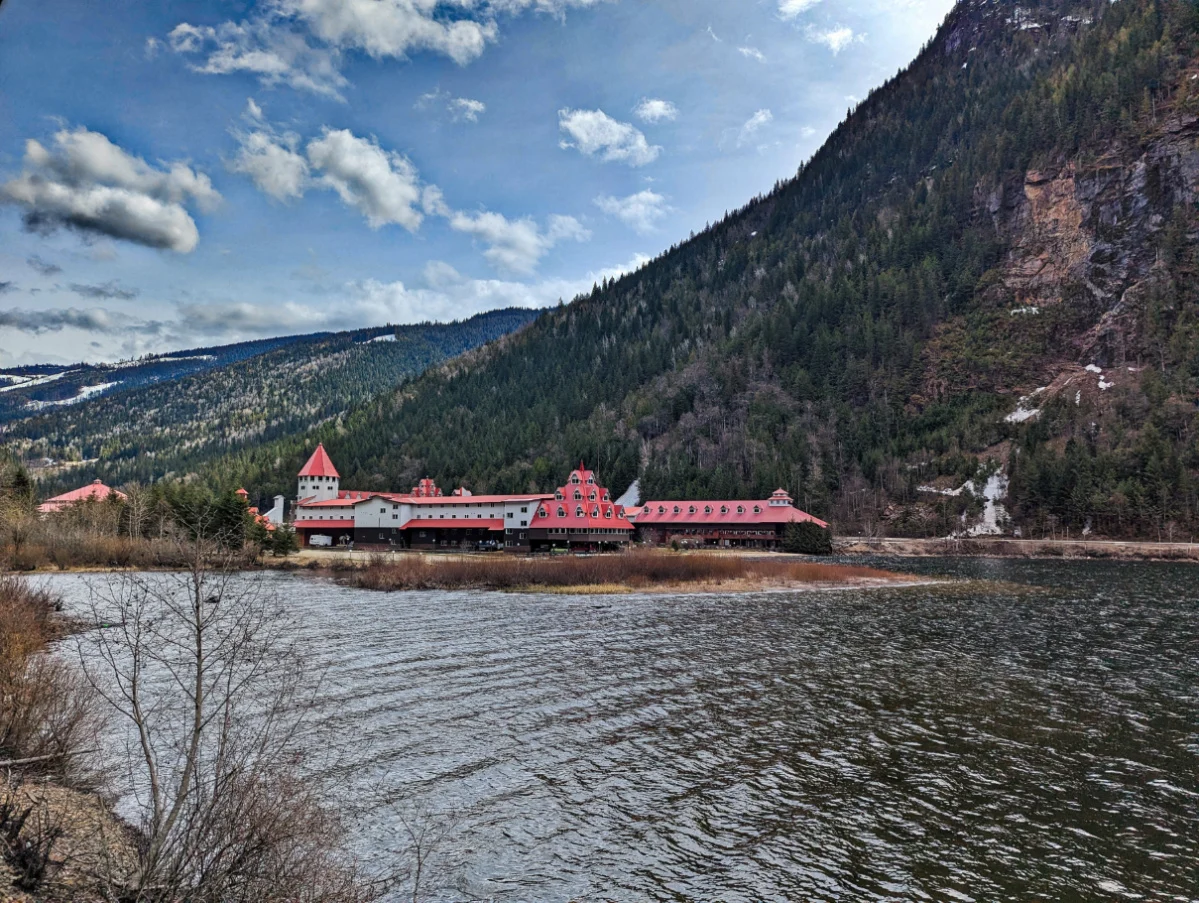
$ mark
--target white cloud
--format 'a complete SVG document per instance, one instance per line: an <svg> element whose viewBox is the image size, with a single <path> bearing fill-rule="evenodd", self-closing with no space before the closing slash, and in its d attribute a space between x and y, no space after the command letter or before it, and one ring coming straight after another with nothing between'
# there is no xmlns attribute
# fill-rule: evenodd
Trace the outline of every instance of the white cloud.
<svg viewBox="0 0 1199 903"><path fill-rule="evenodd" d="M239 151L229 166L231 170L248 175L261 191L278 201L285 201L301 197L310 184L310 171L308 161L298 152L299 136L292 133L277 135L269 129L260 129L239 135Z"/></svg>
<svg viewBox="0 0 1199 903"><path fill-rule="evenodd" d="M635 115L644 122L651 123L657 123L661 121L674 121L678 115L678 109L672 102L660 99L643 98L634 111Z"/></svg>
<svg viewBox="0 0 1199 903"><path fill-rule="evenodd" d="M856 36L853 30L845 25L829 29L821 29L810 26L805 33L808 40L813 43L821 44L829 48L834 54L838 54L847 47L855 40Z"/></svg>
<svg viewBox="0 0 1199 903"><path fill-rule="evenodd" d="M779 0L778 7L779 13L782 18L790 20L796 18L804 12L814 7L822 1L820 0Z"/></svg>
<svg viewBox="0 0 1199 903"><path fill-rule="evenodd" d="M475 237L489 246L483 256L501 271L518 274L529 274L535 270L542 257L558 243L565 240L587 241L591 234L573 216L550 216L548 227L543 231L530 217L512 221L498 213L485 211L475 214L456 212L450 216L450 228Z"/></svg>
<svg viewBox="0 0 1199 903"><path fill-rule="evenodd" d="M295 89L307 91L341 100L341 91L348 83L340 71L340 56L337 48L311 46L304 34L266 20L238 23L228 22L216 27L180 23L167 36L172 50L180 54L205 56L201 63L192 67L196 72L213 75L244 73L255 75L266 86L285 84Z"/></svg>
<svg viewBox="0 0 1199 903"><path fill-rule="evenodd" d="M605 162L622 162L632 166L643 166L653 161L660 155L661 147L649 145L643 133L630 124L620 122L610 117L601 110L583 110L561 109L559 113L560 129L573 140L561 142L560 146L564 148L574 147L587 156L597 156Z"/></svg>
<svg viewBox="0 0 1199 903"><path fill-rule="evenodd" d="M334 130L325 128L321 138L308 142L307 155L310 166L322 172L319 182L337 192L345 204L356 209L364 215L371 227L377 229L389 223L399 224L410 231L417 231L424 217L417 208L422 202L422 189L417 171L411 162L398 153L386 151L372 140L355 136L349 130Z"/></svg>
<svg viewBox="0 0 1199 903"><path fill-rule="evenodd" d="M247 303L196 303L179 306L178 319L165 324L180 336L174 344L197 344L196 339L218 337L231 340L265 335L328 330L345 330L391 323L398 324L459 319L489 310L507 307L545 308L589 292L594 284L637 270L651 259L639 254L627 263L590 272L577 279L551 279L528 282L497 279L472 279L458 272L451 264L431 260L413 285L369 279L348 283L339 290L339 304L310 305L293 302L260 306ZM157 330L164 324L153 324Z"/></svg>
<svg viewBox="0 0 1199 903"><path fill-rule="evenodd" d="M453 121L458 122L464 121L477 122L480 115L486 111L486 104L480 101L464 97L454 97L440 88L421 96L415 105L419 109L425 109L431 106L444 107Z"/></svg>
<svg viewBox="0 0 1199 903"><path fill-rule="evenodd" d="M62 129L54 135L54 152L35 140L27 140L23 174L0 187L0 200L23 207L26 227L37 232L65 227L183 253L193 251L199 240L197 226L185 206L191 201L202 210L211 210L222 200L208 176L179 161L156 168L112 143L105 135L80 126L74 130Z"/></svg>
<svg viewBox="0 0 1199 903"><path fill-rule="evenodd" d="M749 46L737 47L738 52L744 56L755 60L759 62L765 62L766 58L762 52L756 48Z"/></svg>
<svg viewBox="0 0 1199 903"><path fill-rule="evenodd" d="M741 127L738 134L737 145L742 146L749 141L763 128L773 122L773 113L768 109L759 109Z"/></svg>
<svg viewBox="0 0 1199 903"><path fill-rule="evenodd" d="M669 212L665 197L647 189L624 198L618 198L611 196L601 196L596 198L594 202L604 213L619 219L640 233L653 232L656 222Z"/></svg>
<svg viewBox="0 0 1199 903"><path fill-rule="evenodd" d="M452 99L449 103L449 107L452 117L458 121L477 122L480 114L486 111L486 105L480 101L462 97Z"/></svg>
<svg viewBox="0 0 1199 903"><path fill-rule="evenodd" d="M498 38L498 16L516 15L529 10L562 16L569 7L588 7L603 0L272 0L258 17L242 22L229 21L214 27L180 23L167 37L172 49L180 54L203 55L203 61L193 68L204 74L253 73L265 84L287 84L294 88L339 98L347 82L340 70L343 53L359 51L376 58L404 58L419 51L440 54L463 66L471 62Z"/></svg>

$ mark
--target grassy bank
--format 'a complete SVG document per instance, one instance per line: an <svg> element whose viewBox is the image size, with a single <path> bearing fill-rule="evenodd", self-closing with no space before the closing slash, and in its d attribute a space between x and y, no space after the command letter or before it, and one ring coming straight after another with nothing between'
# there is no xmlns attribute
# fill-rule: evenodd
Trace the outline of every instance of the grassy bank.
<svg viewBox="0 0 1199 903"><path fill-rule="evenodd" d="M506 556L444 557L411 554L373 558L368 564L341 574L339 580L351 586L381 591L469 589L604 592L683 589L736 591L813 586L841 586L906 581L910 578L866 567L827 564L786 558L744 558L701 553L686 554L652 551L636 551L623 554L586 557L519 558Z"/></svg>
<svg viewBox="0 0 1199 903"><path fill-rule="evenodd" d="M929 539L881 538L845 540L839 543L836 552L849 555L885 555L911 557L983 557L1006 558L1199 562L1199 544L1182 543L1102 540L1078 540L1020 539L1001 537L979 537L960 539Z"/></svg>

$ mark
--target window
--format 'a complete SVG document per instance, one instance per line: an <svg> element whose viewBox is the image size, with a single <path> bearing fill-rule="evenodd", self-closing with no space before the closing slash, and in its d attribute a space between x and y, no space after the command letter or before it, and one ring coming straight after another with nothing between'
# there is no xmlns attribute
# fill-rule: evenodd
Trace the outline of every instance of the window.
<svg viewBox="0 0 1199 903"><path fill-rule="evenodd" d="M607 519L611 519L612 515L612 511L611 508L606 508L604 512L604 517Z"/></svg>
<svg viewBox="0 0 1199 903"><path fill-rule="evenodd" d="M761 512L761 507L757 505L753 506L753 513L756 514L760 514Z"/></svg>
<svg viewBox="0 0 1199 903"><path fill-rule="evenodd" d="M560 518L566 518L566 512L565 507L559 506L557 512L557 516Z"/></svg>
<svg viewBox="0 0 1199 903"><path fill-rule="evenodd" d="M680 507L676 505L673 509L673 513L677 515L681 513L681 509Z"/></svg>
<svg viewBox="0 0 1199 903"><path fill-rule="evenodd" d="M526 527L529 525L528 524L527 520L522 520L521 523L521 527Z"/></svg>
<svg viewBox="0 0 1199 903"><path fill-rule="evenodd" d="M590 493L589 498L589 500L594 502L595 500L596 502L597 495L595 491L594 490Z"/></svg>
<svg viewBox="0 0 1199 903"><path fill-rule="evenodd" d="M398 514L393 514L392 517L393 520L398 520Z"/></svg>
<svg viewBox="0 0 1199 903"><path fill-rule="evenodd" d="M555 499L559 501L565 500L562 492L560 489L555 491Z"/></svg>
<svg viewBox="0 0 1199 903"><path fill-rule="evenodd" d="M582 506L577 506L576 509L575 516L579 518L584 517L584 512Z"/></svg>
<svg viewBox="0 0 1199 903"><path fill-rule="evenodd" d="M507 512L506 515L507 518L512 518L514 517L514 513L512 512Z"/></svg>
<svg viewBox="0 0 1199 903"><path fill-rule="evenodd" d="M575 485L580 484L580 479L577 473L571 475L570 482Z"/></svg>
<svg viewBox="0 0 1199 903"><path fill-rule="evenodd" d="M729 510L727 506L723 505L722 505L720 509L720 513L723 514L727 514Z"/></svg>
<svg viewBox="0 0 1199 903"><path fill-rule="evenodd" d="M577 501L582 499L582 494L579 490L575 490L574 495L574 499Z"/></svg>
<svg viewBox="0 0 1199 903"><path fill-rule="evenodd" d="M601 499L605 502L610 502L610 497L608 491L605 490Z"/></svg>
<svg viewBox="0 0 1199 903"><path fill-rule="evenodd" d="M588 484L594 484L595 482L594 476L593 474L589 474L587 480Z"/></svg>
<svg viewBox="0 0 1199 903"><path fill-rule="evenodd" d="M385 514L387 510L384 506L383 508L380 508L380 512L381 514Z"/></svg>
<svg viewBox="0 0 1199 903"><path fill-rule="evenodd" d="M528 512L528 506L524 506L520 508L520 513L525 514L529 513Z"/></svg>
<svg viewBox="0 0 1199 903"><path fill-rule="evenodd" d="M547 512L545 507L541 507L538 511L538 516L543 518L547 516Z"/></svg>
<svg viewBox="0 0 1199 903"><path fill-rule="evenodd" d="M708 515L712 514L712 510L711 506L705 506L704 509L704 515Z"/></svg>
<svg viewBox="0 0 1199 903"><path fill-rule="evenodd" d="M696 514L697 509L694 505L690 505L692 506L689 506L688 513L693 515Z"/></svg>
<svg viewBox="0 0 1199 903"><path fill-rule="evenodd" d="M600 510L598 506L594 506L591 513L591 516L597 518L600 516Z"/></svg>
<svg viewBox="0 0 1199 903"><path fill-rule="evenodd" d="M667 512L664 506L659 506L658 509L658 514L663 515Z"/></svg>
<svg viewBox="0 0 1199 903"><path fill-rule="evenodd" d="M737 514L744 514L745 512L744 506L742 506L738 505L736 511Z"/></svg>

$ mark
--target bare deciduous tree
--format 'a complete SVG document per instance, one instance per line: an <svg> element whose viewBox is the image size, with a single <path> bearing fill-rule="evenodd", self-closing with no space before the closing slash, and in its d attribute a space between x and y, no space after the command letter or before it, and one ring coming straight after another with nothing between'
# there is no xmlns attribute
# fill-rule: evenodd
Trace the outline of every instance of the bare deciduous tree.
<svg viewBox="0 0 1199 903"><path fill-rule="evenodd" d="M111 899L141 903L177 903L184 900L217 903L355 903L379 898L382 886L366 881L354 859L344 851L345 825L326 800L328 763L312 760L313 738L306 735L315 682L298 647L282 602L258 577L238 573L236 557L197 529L186 549L189 568L177 574L122 574L93 589L92 616L108 628L89 632L81 638L81 657L88 679L128 727L128 743L121 764L140 813L136 868L115 868L100 877Z"/></svg>

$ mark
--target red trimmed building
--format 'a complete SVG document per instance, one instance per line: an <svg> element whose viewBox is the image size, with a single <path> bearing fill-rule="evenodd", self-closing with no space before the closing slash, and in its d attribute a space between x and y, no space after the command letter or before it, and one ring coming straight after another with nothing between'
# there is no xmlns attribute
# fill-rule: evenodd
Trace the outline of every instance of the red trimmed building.
<svg viewBox="0 0 1199 903"><path fill-rule="evenodd" d="M340 477L323 446L319 446L298 476L299 500L295 507L294 525L303 546L349 546L370 549L517 549L527 545L527 533L536 505L552 496L538 494L477 496L462 487L445 496L432 480L425 479L406 493L349 491L339 489Z"/></svg>
<svg viewBox="0 0 1199 903"><path fill-rule="evenodd" d="M768 500L754 501L652 501L631 512L640 538L644 543L669 544L676 541L682 545L713 547L731 547L773 549L780 547L787 526L793 523L812 522L827 530L828 524L795 507L792 499L784 489L778 489Z"/></svg>
<svg viewBox="0 0 1199 903"><path fill-rule="evenodd" d="M634 527L626 517L624 508L614 502L608 489L599 484L594 474L581 462L579 468L571 473L567 483L538 505L526 536L521 535L508 547L533 551L555 549L578 551L607 551L625 547L631 543Z"/></svg>

